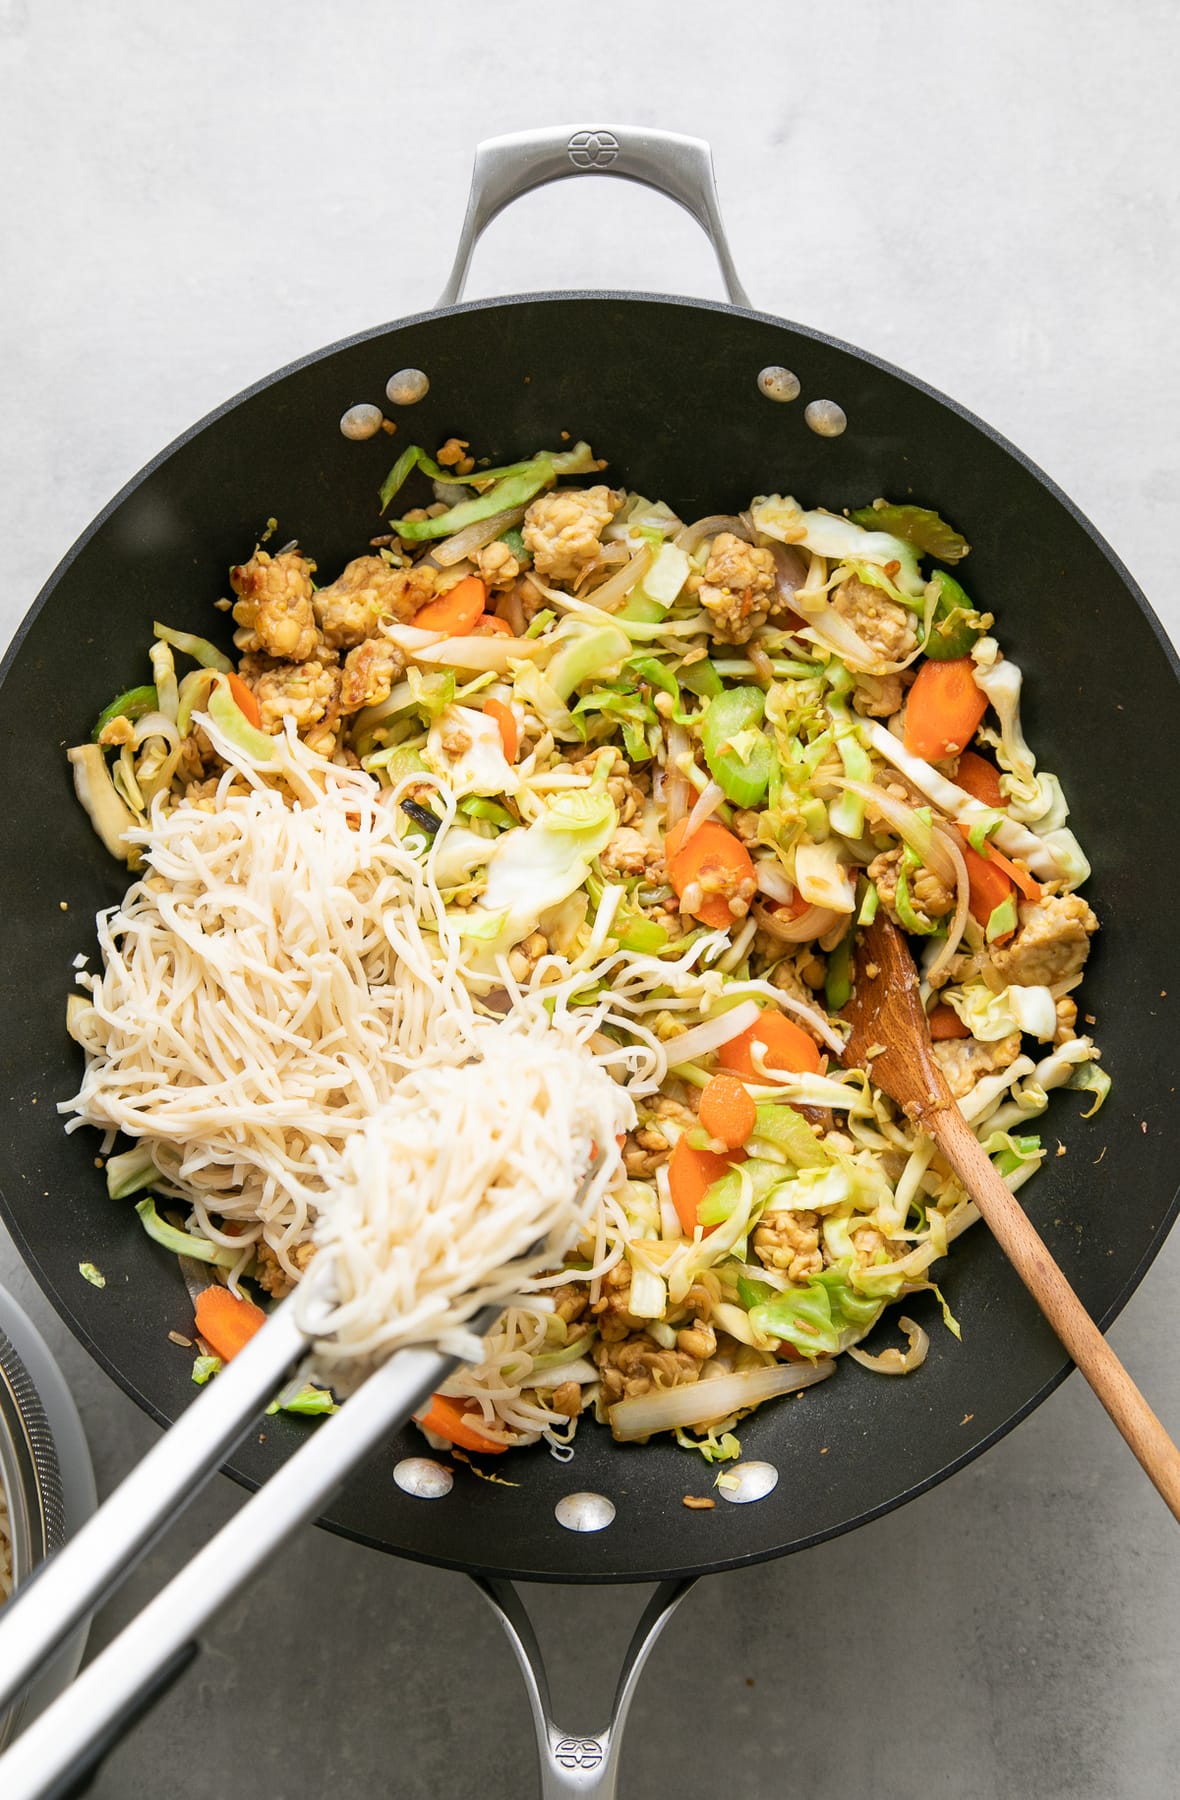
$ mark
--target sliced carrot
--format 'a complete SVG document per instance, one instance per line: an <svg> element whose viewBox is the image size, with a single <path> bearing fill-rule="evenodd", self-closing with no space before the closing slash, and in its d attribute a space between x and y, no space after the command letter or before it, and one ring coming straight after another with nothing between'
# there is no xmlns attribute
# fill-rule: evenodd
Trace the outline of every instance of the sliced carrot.
<svg viewBox="0 0 1180 1800"><path fill-rule="evenodd" d="M454 636L468 635L484 612L486 601L486 590L482 580L475 576L466 576L439 598L429 602L413 618L413 625L419 629L442 632Z"/></svg>
<svg viewBox="0 0 1180 1800"><path fill-rule="evenodd" d="M484 612L478 617L472 630L474 635L499 635L511 637L515 636L508 621L496 615Z"/></svg>
<svg viewBox="0 0 1180 1800"><path fill-rule="evenodd" d="M962 849L969 880L969 907L972 915L979 923L986 925L996 907L1004 903L1012 895L1013 883L997 862L986 859L973 849L967 842Z"/></svg>
<svg viewBox="0 0 1180 1800"><path fill-rule="evenodd" d="M415 1416L416 1421L425 1429L453 1444L467 1450L489 1454L503 1454L509 1446L486 1438L468 1420L475 1416L467 1411L458 1399L436 1393L432 1397L428 1410Z"/></svg>
<svg viewBox="0 0 1180 1800"><path fill-rule="evenodd" d="M733 1075L719 1074L711 1078L701 1095L699 1110L699 1121L709 1136L722 1142L730 1149L740 1148L750 1138L756 1123L756 1105L743 1083Z"/></svg>
<svg viewBox="0 0 1180 1800"><path fill-rule="evenodd" d="M1039 900L1042 896L1041 886L1032 875L998 850L994 844L986 842L983 857L1006 875L1026 899ZM961 823L959 828L965 838L969 838L969 828Z"/></svg>
<svg viewBox="0 0 1180 1800"><path fill-rule="evenodd" d="M927 760L937 761L959 753L969 745L987 709L987 697L974 681L974 664L970 656L946 661L930 660L923 665L909 692L905 717L904 744L908 751Z"/></svg>
<svg viewBox="0 0 1180 1800"><path fill-rule="evenodd" d="M763 1059L769 1069L801 1073L820 1073L822 1066L819 1048L808 1034L782 1014L766 1009L755 1023L720 1048L717 1055L722 1068L747 1080L765 1083L767 1078L755 1068L751 1053L755 1041L763 1046Z"/></svg>
<svg viewBox="0 0 1180 1800"><path fill-rule="evenodd" d="M241 712L255 729L261 730L262 726L260 710L256 696L244 680L234 673L228 673L227 680L231 694Z"/></svg>
<svg viewBox="0 0 1180 1800"><path fill-rule="evenodd" d="M225 1362L232 1359L264 1324L267 1315L251 1301L235 1295L227 1288L215 1283L198 1294L195 1306L196 1331Z"/></svg>
<svg viewBox="0 0 1180 1800"><path fill-rule="evenodd" d="M743 1153L721 1154L692 1148L682 1135L675 1144L668 1165L669 1188L672 1201L683 1229L690 1237L699 1225L698 1206L709 1187L746 1158ZM705 1234L716 1227L705 1226Z"/></svg>
<svg viewBox="0 0 1180 1800"><path fill-rule="evenodd" d="M519 732L517 722L510 706L495 698L487 698L484 703L484 712L495 721L499 729L505 758L510 764L515 761L519 745Z"/></svg>
<svg viewBox="0 0 1180 1800"><path fill-rule="evenodd" d="M682 820L668 832L665 844L668 878L678 896L682 898L688 888L699 884L705 890L699 903L688 909L698 920L715 929L728 929L736 922L728 900L715 884L721 883L732 892L747 882L752 894L755 881L754 865L746 849L736 836L715 820L706 820L684 844L687 820Z"/></svg>
<svg viewBox="0 0 1180 1800"><path fill-rule="evenodd" d="M966 750L960 758L955 779L956 784L973 797L992 808L1005 808L1008 803L1001 790L999 773L994 764L973 751Z"/></svg>
<svg viewBox="0 0 1180 1800"><path fill-rule="evenodd" d="M952 1007L944 1004L938 1004L929 1012L928 1019L931 1039L935 1042L964 1038L971 1035L969 1029Z"/></svg>

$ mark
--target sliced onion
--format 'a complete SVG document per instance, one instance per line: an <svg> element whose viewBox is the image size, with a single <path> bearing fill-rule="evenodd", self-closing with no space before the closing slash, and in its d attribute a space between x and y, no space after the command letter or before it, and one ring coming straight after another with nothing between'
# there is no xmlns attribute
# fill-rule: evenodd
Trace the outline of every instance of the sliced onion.
<svg viewBox="0 0 1180 1800"><path fill-rule="evenodd" d="M839 924L842 931L847 926L848 914L813 905L795 918L755 905L753 911L758 923L770 936L783 943L798 944L819 938Z"/></svg>
<svg viewBox="0 0 1180 1800"><path fill-rule="evenodd" d="M523 637L527 627L521 596L515 583L510 589L500 595L496 603L495 610L496 615L504 619L516 636Z"/></svg>
<svg viewBox="0 0 1180 1800"><path fill-rule="evenodd" d="M526 509L522 506L500 512L466 526L434 547L430 554L432 561L440 568L449 567L465 558L522 521ZM469 497L465 488L464 497Z"/></svg>
<svg viewBox="0 0 1180 1800"><path fill-rule="evenodd" d="M759 891L773 900L788 906L795 899L795 888L777 860L773 858L765 858L755 862L755 877Z"/></svg>
<svg viewBox="0 0 1180 1800"><path fill-rule="evenodd" d="M965 868L961 854L935 826L927 824L912 807L875 785L860 782L848 777L834 775L828 778L830 785L855 793L881 818L892 827L899 836L946 885L957 884L959 877L959 867ZM957 865L951 851L958 857Z"/></svg>
<svg viewBox="0 0 1180 1800"><path fill-rule="evenodd" d="M956 887L956 905L947 936L933 960L925 970L925 978L928 982L937 977L947 965L958 949L969 913L969 878L965 860L955 835L937 824L934 828L936 840L945 851L953 867Z"/></svg>
<svg viewBox="0 0 1180 1800"><path fill-rule="evenodd" d="M792 603L795 610L806 619L824 612L827 606L828 578L828 568L827 557L808 551L805 580L795 591Z"/></svg>
<svg viewBox="0 0 1180 1800"><path fill-rule="evenodd" d="M671 723L667 732L667 754L665 775L666 823L669 831L688 815L692 794L691 783L679 765L679 758L692 755L692 746L687 731L683 726Z"/></svg>
<svg viewBox="0 0 1180 1800"><path fill-rule="evenodd" d="M988 815L988 809L926 762L906 751L897 735L883 728L880 721L868 719L862 721L871 745L939 808L969 827ZM1005 819L995 833L995 843L1006 855L1026 861L1033 873L1047 880L1058 879L1061 873L1051 846L1014 820Z"/></svg>
<svg viewBox="0 0 1180 1800"><path fill-rule="evenodd" d="M383 627L383 636L407 653L412 656L421 650L436 644L441 641L445 633L424 630L407 624L391 624Z"/></svg>
<svg viewBox="0 0 1180 1800"><path fill-rule="evenodd" d="M605 611L613 611L623 603L646 572L653 555L652 546L645 544L636 554L630 557L626 564L607 580L591 591L579 596L583 604Z"/></svg>
<svg viewBox="0 0 1180 1800"><path fill-rule="evenodd" d="M897 1323L909 1340L909 1348L904 1353L895 1347L890 1347L877 1354L870 1354L853 1346L845 1353L862 1366L875 1372L888 1375L907 1374L920 1367L926 1359L929 1347L929 1337L925 1330L909 1318L902 1316Z"/></svg>
<svg viewBox="0 0 1180 1800"><path fill-rule="evenodd" d="M683 527L673 540L675 546L691 556L706 541L723 532L727 532L750 544L755 542L755 534L751 527L734 515L710 515Z"/></svg>
<svg viewBox="0 0 1180 1800"><path fill-rule="evenodd" d="M829 1357L809 1364L787 1362L752 1368L619 1401L607 1410L613 1435L617 1441L630 1441L680 1426L700 1425L724 1418L780 1394L794 1391L828 1378L837 1366Z"/></svg>
<svg viewBox="0 0 1180 1800"><path fill-rule="evenodd" d="M724 790L714 781L710 780L702 791L688 816L685 830L680 842L681 849L725 800Z"/></svg>
<svg viewBox="0 0 1180 1800"><path fill-rule="evenodd" d="M166 740L171 748L175 748L181 744L181 735L177 724L160 711L154 711L144 715L133 723L132 747L138 751L149 738L157 736Z"/></svg>
<svg viewBox="0 0 1180 1800"><path fill-rule="evenodd" d="M696 1061L700 1057L714 1051L756 1023L760 1015L760 1008L754 1000L748 999L679 1036L664 1042L670 1064L675 1066Z"/></svg>
<svg viewBox="0 0 1180 1800"><path fill-rule="evenodd" d="M883 664L871 646L826 602L820 611L805 613L808 622L801 634L821 647L840 656L850 669L874 673L885 672L905 665Z"/></svg>
<svg viewBox="0 0 1180 1800"><path fill-rule="evenodd" d="M774 560L777 595L779 602L799 612L796 599L798 591L808 581L809 565L797 549L774 540L768 540L766 546L770 550Z"/></svg>

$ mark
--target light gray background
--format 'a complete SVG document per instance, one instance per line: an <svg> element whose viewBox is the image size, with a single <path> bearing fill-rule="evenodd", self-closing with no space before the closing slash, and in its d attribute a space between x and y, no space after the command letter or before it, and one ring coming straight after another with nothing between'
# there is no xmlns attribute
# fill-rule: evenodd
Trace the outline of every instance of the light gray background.
<svg viewBox="0 0 1180 1800"><path fill-rule="evenodd" d="M716 5L605 0L593 7L312 3L0 0L4 424L0 437L1 636L10 633L65 548L111 494L175 433L253 378L335 337L431 304L448 268L476 138L541 122L634 120L711 138L735 257L755 302L873 349L951 393L1025 448L1097 521L1176 632L1177 354L1180 12L1162 0L1100 7L1087 0ZM1019 1431L949 1485L853 1536L783 1563L705 1583L658 1646L633 1715L622 1786L631 1800L709 1791L901 1800L910 1795L1142 1800L1175 1790L1180 1751L1175 1666L1180 1637L1175 1527L1076 1376ZM464 1579L393 1561L309 1530L210 1633L202 1662L106 1766L93 1794L198 1800L246 1787L269 1800L315 1795L524 1797L535 1791L526 1707L498 1628ZM718 294L709 252L689 221L640 191L605 182L551 189L491 232L471 292L596 284ZM571 1724L597 1715L637 1592L534 1594ZM155 1430L69 1339L5 1244L0 1275L43 1325L82 1404L104 1490L148 1447ZM1173 1430L1179 1431L1178 1242L1163 1254L1111 1336ZM95 1629L103 1643L183 1549L181 1542L142 1571ZM182 1535L199 1542L239 1501L221 1478L190 1513Z"/></svg>

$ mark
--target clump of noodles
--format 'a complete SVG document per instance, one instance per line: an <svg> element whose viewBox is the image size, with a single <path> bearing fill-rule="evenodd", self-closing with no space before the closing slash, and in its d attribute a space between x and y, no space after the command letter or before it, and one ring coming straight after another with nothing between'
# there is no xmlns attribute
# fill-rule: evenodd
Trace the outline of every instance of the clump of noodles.
<svg viewBox="0 0 1180 1800"><path fill-rule="evenodd" d="M164 1190L191 1203L195 1228L209 1241L242 1251L241 1270L261 1238L293 1280L300 1273L291 1252L308 1241L328 1170L411 1069L466 1061L472 1054L476 1009L457 971L459 948L432 879L400 834L397 808L369 775L314 759L297 744L284 745L306 799L267 785L240 759L225 772L213 811L188 803L154 807L150 825L133 833L145 859L142 876L97 922L102 969L78 976L85 993L74 996L68 1026L87 1056L80 1090L60 1107L71 1131L84 1124L127 1133L149 1152Z"/></svg>
<svg viewBox="0 0 1180 1800"><path fill-rule="evenodd" d="M480 1341L462 1327L478 1310L529 1289L565 1281L559 1266L574 1243L594 1245L590 1280L619 1258L625 1219L609 1189L622 1170L616 1139L636 1122L630 1097L572 1038L545 1024L531 1030L487 1022L474 1035L479 1058L460 1067L428 1066L408 1074L363 1130L351 1138L328 1182L315 1226L316 1274L301 1288L297 1304L315 1342L320 1371L337 1386L342 1365L346 1377L408 1342L434 1341L468 1360L482 1360Z"/></svg>

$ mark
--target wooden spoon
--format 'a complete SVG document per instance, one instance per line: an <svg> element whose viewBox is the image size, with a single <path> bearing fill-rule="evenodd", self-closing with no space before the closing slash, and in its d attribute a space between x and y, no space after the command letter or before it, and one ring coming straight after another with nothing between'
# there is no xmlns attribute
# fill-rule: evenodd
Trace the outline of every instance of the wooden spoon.
<svg viewBox="0 0 1180 1800"><path fill-rule="evenodd" d="M841 1016L853 1027L843 1057L844 1066L861 1068L937 1144L1048 1321L1178 1521L1180 1517L1180 1452L1083 1306L1012 1192L1001 1178L956 1104L932 1051L928 1021L922 1005L914 963L903 935L882 915L860 933L855 962L855 989Z"/></svg>

